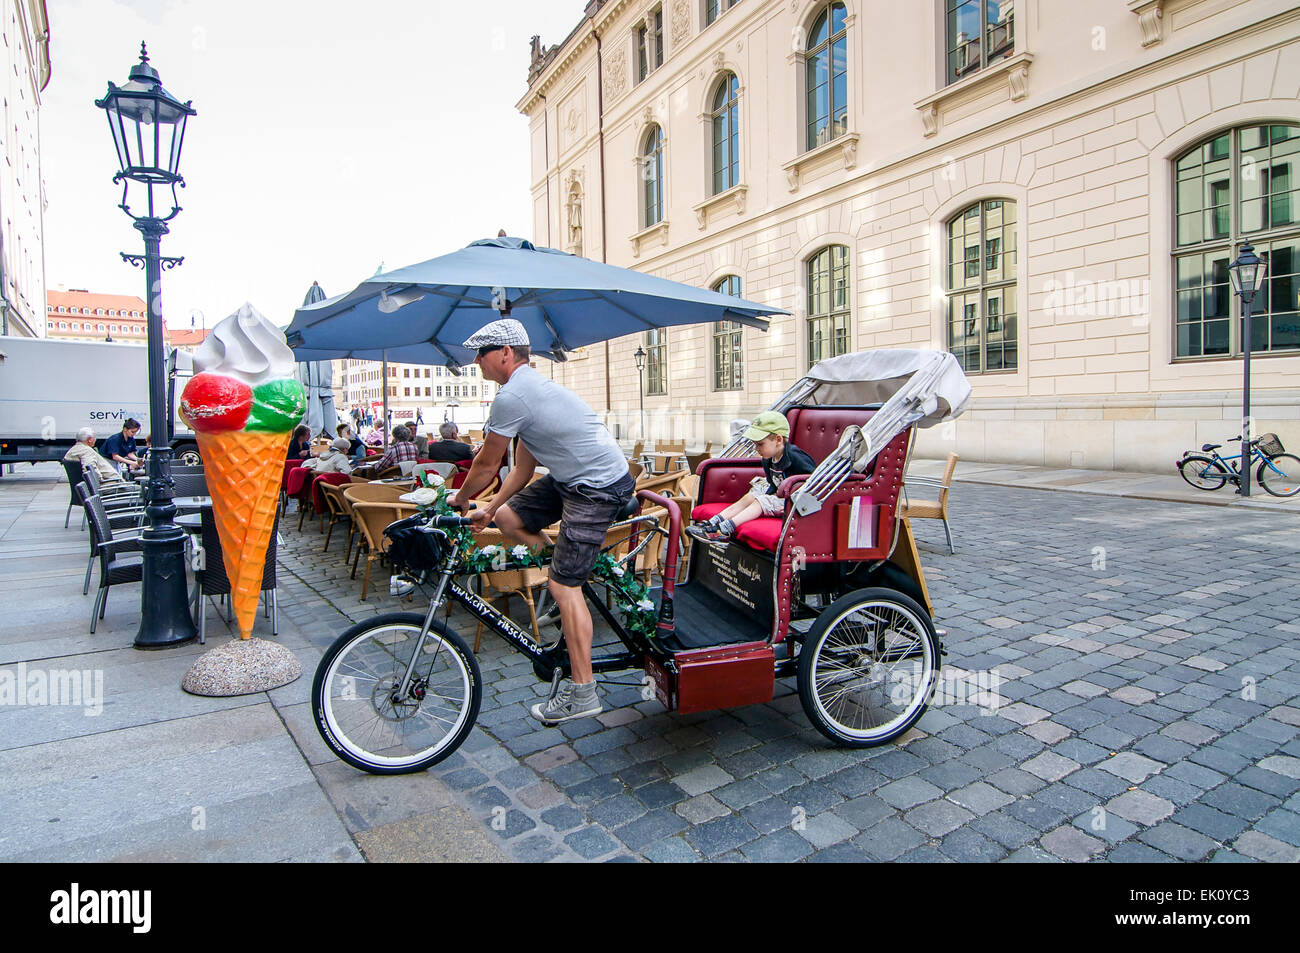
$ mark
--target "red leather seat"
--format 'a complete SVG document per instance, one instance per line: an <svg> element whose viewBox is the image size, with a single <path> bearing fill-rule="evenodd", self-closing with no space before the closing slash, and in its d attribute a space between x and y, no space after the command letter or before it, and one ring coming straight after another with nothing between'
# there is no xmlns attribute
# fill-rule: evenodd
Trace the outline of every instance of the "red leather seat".
<svg viewBox="0 0 1300 953"><path fill-rule="evenodd" d="M705 521L716 515L725 509L731 504L720 502L716 502L697 505L691 512L691 518L696 521Z"/></svg>
<svg viewBox="0 0 1300 953"><path fill-rule="evenodd" d="M742 524L737 530L735 537L737 541L745 543L757 549L761 549L775 553L777 548L783 525L783 519L775 517L760 517Z"/></svg>

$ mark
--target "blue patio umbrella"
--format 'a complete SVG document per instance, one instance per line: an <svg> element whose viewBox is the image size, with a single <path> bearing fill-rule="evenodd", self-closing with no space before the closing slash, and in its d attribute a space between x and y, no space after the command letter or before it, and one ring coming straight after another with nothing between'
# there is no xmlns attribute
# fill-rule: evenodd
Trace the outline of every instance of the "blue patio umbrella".
<svg viewBox="0 0 1300 953"><path fill-rule="evenodd" d="M461 344L482 326L505 314L524 323L534 353L556 360L583 346L655 328L729 321L767 330L768 317L787 311L623 268L595 262L515 238L502 237L477 241L457 252L370 278L346 294L298 309L285 337L301 360L351 357L428 364L468 365L476 355Z"/></svg>

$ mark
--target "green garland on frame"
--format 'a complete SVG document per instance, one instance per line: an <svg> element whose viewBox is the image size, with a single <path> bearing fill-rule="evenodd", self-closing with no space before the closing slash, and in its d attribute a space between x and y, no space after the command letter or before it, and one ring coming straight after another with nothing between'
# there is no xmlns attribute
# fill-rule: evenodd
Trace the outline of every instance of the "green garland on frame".
<svg viewBox="0 0 1300 953"><path fill-rule="evenodd" d="M607 586L614 595L618 610L628 631L650 639L656 635L656 605L649 595L649 589L636 578L634 571L606 552L598 554L591 576ZM479 548L469 526L447 530L449 538L459 545L463 571L470 574L504 571L546 566L555 547L546 547L539 553L522 544L511 547L494 544ZM424 488L435 490L436 497L430 502L417 505L422 512L430 510L441 516L462 515L446 501L451 492L442 481Z"/></svg>

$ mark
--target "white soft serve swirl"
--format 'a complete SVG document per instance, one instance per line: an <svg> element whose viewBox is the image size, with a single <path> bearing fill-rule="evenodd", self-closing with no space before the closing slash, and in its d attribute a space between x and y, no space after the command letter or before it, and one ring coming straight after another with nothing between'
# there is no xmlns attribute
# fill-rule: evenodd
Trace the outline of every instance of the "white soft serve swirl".
<svg viewBox="0 0 1300 953"><path fill-rule="evenodd" d="M195 353L193 360L196 370L236 377L251 386L257 386L271 380L294 377L295 361L293 353L285 342L283 333L246 302L239 310L216 325Z"/></svg>

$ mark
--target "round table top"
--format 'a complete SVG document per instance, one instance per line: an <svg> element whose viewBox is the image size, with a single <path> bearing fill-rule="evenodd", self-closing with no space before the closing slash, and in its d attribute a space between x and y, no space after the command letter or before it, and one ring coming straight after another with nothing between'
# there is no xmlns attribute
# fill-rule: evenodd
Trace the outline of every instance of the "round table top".
<svg viewBox="0 0 1300 953"><path fill-rule="evenodd" d="M185 497L173 497L173 504L179 509L199 509L211 507L212 503L211 497L207 496L187 496Z"/></svg>
<svg viewBox="0 0 1300 953"><path fill-rule="evenodd" d="M188 532L197 533L201 531L202 525L202 518L201 514L185 514L176 516L173 522L180 527Z"/></svg>

